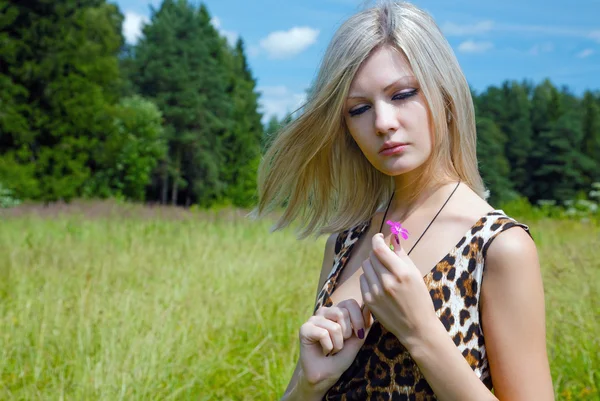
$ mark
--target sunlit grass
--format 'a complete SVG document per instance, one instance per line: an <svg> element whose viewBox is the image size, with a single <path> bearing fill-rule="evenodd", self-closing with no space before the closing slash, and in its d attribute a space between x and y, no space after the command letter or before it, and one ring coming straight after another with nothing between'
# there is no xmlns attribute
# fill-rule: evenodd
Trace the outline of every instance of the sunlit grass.
<svg viewBox="0 0 600 401"><path fill-rule="evenodd" d="M238 212L198 213L120 206L108 213L105 206L65 207L63 216L46 209L0 215L0 399L31 400L87 399L94 400L276 400L286 387L297 356L297 331L309 314L313 303L325 238L297 242L291 230L268 234L271 221L251 222ZM557 399L594 400L599 399L599 339L600 241L597 228L576 222L541 221L531 224L541 258L545 282L549 352Z"/></svg>

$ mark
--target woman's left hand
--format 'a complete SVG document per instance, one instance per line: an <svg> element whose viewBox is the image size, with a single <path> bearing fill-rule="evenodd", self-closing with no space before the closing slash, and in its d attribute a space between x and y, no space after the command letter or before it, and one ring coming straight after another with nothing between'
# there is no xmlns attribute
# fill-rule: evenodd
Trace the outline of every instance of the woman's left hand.
<svg viewBox="0 0 600 401"><path fill-rule="evenodd" d="M360 284L363 300L377 320L389 331L395 335L403 345L407 346L425 334L430 324L439 321L435 313L433 302L420 272L406 253L400 244L395 244L393 252L384 241L383 234L379 233L372 237L372 251L369 257L362 264L363 273L360 277Z"/></svg>

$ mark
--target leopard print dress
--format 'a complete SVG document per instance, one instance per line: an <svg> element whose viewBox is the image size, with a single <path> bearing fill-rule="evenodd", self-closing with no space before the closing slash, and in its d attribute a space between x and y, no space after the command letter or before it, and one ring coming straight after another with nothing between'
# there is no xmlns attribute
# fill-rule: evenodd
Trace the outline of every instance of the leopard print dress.
<svg viewBox="0 0 600 401"><path fill-rule="evenodd" d="M502 210L496 209L480 218L466 233L458 243L424 278L432 299L436 313L456 345L475 373L488 388L492 390L492 380L486 353L484 334L481 328L479 308L480 291L487 249L494 238L500 233L512 227L520 226L529 234L529 227L510 218ZM436 400L434 393L407 350L392 333L375 320L365 341L351 365L325 395L323 400ZM339 234L336 242L333 267L318 296L314 313L322 306L332 306L331 295L335 289L338 277L349 259L353 247L368 229L370 222L365 222Z"/></svg>

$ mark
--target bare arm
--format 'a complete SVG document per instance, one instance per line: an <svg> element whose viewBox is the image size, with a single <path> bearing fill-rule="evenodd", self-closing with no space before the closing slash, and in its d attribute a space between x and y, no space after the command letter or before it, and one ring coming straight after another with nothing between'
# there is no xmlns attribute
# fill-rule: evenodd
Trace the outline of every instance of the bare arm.
<svg viewBox="0 0 600 401"><path fill-rule="evenodd" d="M488 249L486 268L482 289L482 328L485 334L487 352L496 396L501 400L555 400L546 346L544 290L537 251L534 242L523 229L510 229L497 237Z"/></svg>
<svg viewBox="0 0 600 401"><path fill-rule="evenodd" d="M435 321L430 324L426 334L416 337L408 348L439 400L536 400L545 401L554 400L551 377L546 350L544 294L536 247L532 240L524 230L511 229L497 236L488 249L481 296L482 328L485 334L486 346L494 387L495 396L488 390L474 373L445 330L441 322Z"/></svg>
<svg viewBox="0 0 600 401"><path fill-rule="evenodd" d="M298 361L289 384L281 400L282 401L304 400L308 401L315 400L321 400L327 389L314 389L305 379L302 374L302 370ZM337 238L337 233L330 235L326 242L323 259L320 277L316 292L315 303L319 293L325 282L332 268L335 250L335 245Z"/></svg>

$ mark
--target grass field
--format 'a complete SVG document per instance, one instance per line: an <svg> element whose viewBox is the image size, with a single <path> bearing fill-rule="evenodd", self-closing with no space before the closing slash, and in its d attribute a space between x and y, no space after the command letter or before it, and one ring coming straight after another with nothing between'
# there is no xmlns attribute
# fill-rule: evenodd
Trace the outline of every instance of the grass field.
<svg viewBox="0 0 600 401"><path fill-rule="evenodd" d="M269 234L270 221L250 222L239 211L197 212L100 203L48 207L20 207L0 215L0 400L276 400L284 391L297 357L297 330L311 313L325 238L297 242L291 230ZM525 217L513 216L530 225L540 253L546 291L548 347L557 400L600 400L600 234L597 226L576 222L543 220L531 222Z"/></svg>

